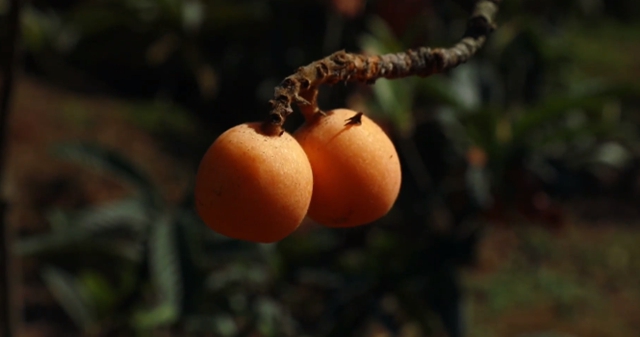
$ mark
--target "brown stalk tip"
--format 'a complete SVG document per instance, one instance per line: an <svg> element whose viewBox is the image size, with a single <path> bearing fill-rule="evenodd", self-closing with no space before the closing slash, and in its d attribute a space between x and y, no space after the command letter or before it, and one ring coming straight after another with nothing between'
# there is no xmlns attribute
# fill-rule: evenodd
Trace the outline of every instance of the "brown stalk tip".
<svg viewBox="0 0 640 337"><path fill-rule="evenodd" d="M268 119L261 123L261 130L263 134L270 136L281 136L283 135L285 131L281 125L278 118L274 118L273 115L270 115L269 119Z"/></svg>
<svg viewBox="0 0 640 337"><path fill-rule="evenodd" d="M345 125L345 126L352 125L360 125L362 124L362 120L363 112L358 112L352 117L347 119Z"/></svg>

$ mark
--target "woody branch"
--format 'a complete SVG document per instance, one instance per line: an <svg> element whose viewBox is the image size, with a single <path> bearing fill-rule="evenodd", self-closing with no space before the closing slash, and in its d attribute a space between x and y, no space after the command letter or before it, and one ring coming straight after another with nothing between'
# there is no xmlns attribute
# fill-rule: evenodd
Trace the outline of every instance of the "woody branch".
<svg viewBox="0 0 640 337"><path fill-rule="evenodd" d="M304 115L309 115L321 112L317 105L318 87L322 84L335 84L341 82L358 82L372 84L379 78L394 79L412 76L425 77L451 69L469 60L485 43L489 34L496 28L495 20L501 0L477 0L467 23L467 28L461 40L451 48L436 48L422 47L401 52L382 55L368 55L348 53L341 51L332 54L322 59L297 69L296 73L285 78L275 89L275 98L269 102L272 107L266 125L272 128L275 132L281 133L284 122L288 115L293 112L292 104L296 104Z"/></svg>

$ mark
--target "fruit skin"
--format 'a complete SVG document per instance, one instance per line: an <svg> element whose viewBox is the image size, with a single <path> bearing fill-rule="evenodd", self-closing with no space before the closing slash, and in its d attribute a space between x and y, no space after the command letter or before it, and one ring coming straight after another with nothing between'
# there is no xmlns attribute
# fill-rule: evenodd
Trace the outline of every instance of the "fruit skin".
<svg viewBox="0 0 640 337"><path fill-rule="evenodd" d="M360 115L360 123L349 123L349 119L353 118L359 113L346 109L336 109L326 113L326 116L317 115L308 119L293 135L298 141L306 153L312 166L314 183L313 194L308 215L313 220L328 227L352 227L366 224L376 220L388 213L397 199L401 183L401 168L397 152L391 140L379 126L365 115Z"/></svg>
<svg viewBox="0 0 640 337"><path fill-rule="evenodd" d="M208 149L200 163L196 177L195 188L196 210L203 221L212 229L220 234L233 238L252 242L269 243L279 241L295 231L304 218L311 200L313 184L313 176L309 162L304 151L292 136L287 133L277 136L271 136L262 131L260 123L246 123L234 127L221 134Z"/></svg>

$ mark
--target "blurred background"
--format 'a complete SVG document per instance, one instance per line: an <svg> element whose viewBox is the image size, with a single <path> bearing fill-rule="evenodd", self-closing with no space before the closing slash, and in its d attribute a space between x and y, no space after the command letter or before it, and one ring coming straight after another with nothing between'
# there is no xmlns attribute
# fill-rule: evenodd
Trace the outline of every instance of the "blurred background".
<svg viewBox="0 0 640 337"><path fill-rule="evenodd" d="M396 144L404 169L402 193L390 214L372 225L349 229L326 229L307 220L295 234L276 244L260 245L226 239L205 228L192 209L192 182L201 156L221 132L239 123L265 118L274 87L295 69L338 50L372 53L394 52L421 45L450 47L463 33L471 1L392 0L23 0L19 57L11 115L4 192L11 204L8 223L14 233L16 316L20 322L19 336L201 336L214 337L359 336L363 337L478 336L563 337L567 336L640 336L640 67L640 2L633 0L505 0L498 17L499 28L475 58L450 72L424 79L379 80L372 86L353 84L321 88L320 105L323 109L346 107L363 111L383 125ZM6 62L8 0L0 0L0 62ZM303 121L296 113L286 123L290 132Z"/></svg>

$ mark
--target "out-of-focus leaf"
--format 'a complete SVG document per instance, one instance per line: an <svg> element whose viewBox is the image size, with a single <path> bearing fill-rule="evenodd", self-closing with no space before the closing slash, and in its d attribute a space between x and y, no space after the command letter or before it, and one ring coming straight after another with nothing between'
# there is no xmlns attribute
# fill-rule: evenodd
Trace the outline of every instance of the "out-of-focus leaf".
<svg viewBox="0 0 640 337"><path fill-rule="evenodd" d="M478 68L474 62L469 62L452 70L448 88L449 91L456 101L456 105L462 107L463 111L476 110L480 107L481 102L480 97L478 81Z"/></svg>
<svg viewBox="0 0 640 337"><path fill-rule="evenodd" d="M597 164L603 164L617 169L621 169L629 163L632 158L630 151L621 145L615 142L609 142L599 146L596 150L593 156L593 162Z"/></svg>
<svg viewBox="0 0 640 337"><path fill-rule="evenodd" d="M607 96L614 93L615 88L596 88L593 90L587 90L577 95L565 95L553 97L546 100L536 106L526 111L523 116L513 123L513 134L514 140L523 140L530 136L533 131L549 123L567 115L576 109L594 109L602 106L607 100Z"/></svg>
<svg viewBox="0 0 640 337"><path fill-rule="evenodd" d="M193 264L196 265L209 265L207 257L209 254L205 254L205 244L211 231L190 208L185 207L186 211L182 212L178 218L178 225L180 226L184 236L184 240L188 243L187 248Z"/></svg>
<svg viewBox="0 0 640 337"><path fill-rule="evenodd" d="M404 47L399 39L394 34L385 21L381 17L373 16L368 23L368 27L371 33L368 35L363 35L360 41L361 48L368 53L375 54L383 54L402 51Z"/></svg>
<svg viewBox="0 0 640 337"><path fill-rule="evenodd" d="M30 6L26 6L23 10L22 17L21 28L23 40L27 48L34 52L39 51L49 44L51 39L50 33L51 29L51 18L38 11Z"/></svg>
<svg viewBox="0 0 640 337"><path fill-rule="evenodd" d="M70 215L66 212L60 209L56 208L47 214L47 219L53 231L63 231L69 229L72 224L72 220Z"/></svg>
<svg viewBox="0 0 640 337"><path fill-rule="evenodd" d="M92 248L98 252L111 256L131 261L132 262L139 263L142 259L143 248L142 243L136 240L118 240L110 238L99 238L94 241L86 245L88 248Z"/></svg>
<svg viewBox="0 0 640 337"><path fill-rule="evenodd" d="M271 8L263 1L249 1L245 2L231 1L216 1L208 3L205 9L207 13L206 19L203 23L203 27L215 30L227 29L231 26L242 25L247 25L252 23L263 22L267 21L271 14Z"/></svg>
<svg viewBox="0 0 640 337"><path fill-rule="evenodd" d="M497 145L498 140L497 133L498 135L497 129L500 122L500 117L501 111L490 108L486 108L459 118L465 127L467 133L473 144L477 145L489 152L493 151Z"/></svg>
<svg viewBox="0 0 640 337"><path fill-rule="evenodd" d="M283 240L278 245L278 253L293 257L298 257L302 258L306 257L317 256L337 248L342 242L342 237L333 231L327 230L319 230L312 235L308 235L297 237L293 240Z"/></svg>
<svg viewBox="0 0 640 337"><path fill-rule="evenodd" d="M88 330L96 324L97 320L95 316L94 309L87 301L82 292L82 288L76 278L62 270L55 267L48 267L43 270L42 275L43 280L48 289L67 313L82 330Z"/></svg>
<svg viewBox="0 0 640 337"><path fill-rule="evenodd" d="M163 215L155 225L152 231L150 243L150 267L152 280L158 290L161 297L161 301L175 308L177 314L179 313L183 294L181 274L181 268L179 258L178 246L176 240L176 233L175 218L170 215Z"/></svg>
<svg viewBox="0 0 640 337"><path fill-rule="evenodd" d="M67 231L63 233L53 233L29 237L18 241L14 247L15 253L21 255L32 255L50 251L54 251L62 247L72 245L88 238L89 236L88 232L75 230L73 231Z"/></svg>
<svg viewBox="0 0 640 337"><path fill-rule="evenodd" d="M283 316L284 314L281 307L271 299L265 297L261 297L256 301L254 310L257 312L257 329L265 336L278 336L278 333L283 329L288 328L282 324L284 323Z"/></svg>
<svg viewBox="0 0 640 337"><path fill-rule="evenodd" d="M204 7L205 7L201 1L181 1L181 15L182 27L184 31L191 32L198 30L202 24L205 18L205 14Z"/></svg>
<svg viewBox="0 0 640 337"><path fill-rule="evenodd" d="M491 193L491 188L490 175L484 167L472 166L468 166L466 173L466 184L468 187L472 199L482 208L487 209L491 206L493 199Z"/></svg>
<svg viewBox="0 0 640 337"><path fill-rule="evenodd" d="M74 218L74 222L79 226L91 232L95 233L122 228L136 232L140 231L149 224L151 215L145 206L144 201L138 198L131 198L120 201L118 201L94 207L84 210Z"/></svg>
<svg viewBox="0 0 640 337"><path fill-rule="evenodd" d="M47 256L52 254L71 253L77 254L96 253L104 254L136 262L140 261L141 247L138 242L97 239L92 239L91 233L81 230L74 230L61 233L55 233L47 234L26 238L17 242L13 248L15 253L24 256Z"/></svg>
<svg viewBox="0 0 640 337"><path fill-rule="evenodd" d="M236 336L238 332L238 326L233 317L227 314L220 313L215 315L204 315L190 316L185 318L185 325L187 330L195 333L202 332L213 332L225 337Z"/></svg>
<svg viewBox="0 0 640 337"><path fill-rule="evenodd" d="M70 143L57 146L54 151L60 157L77 162L95 170L112 173L138 189L153 206L157 206L159 197L155 187L150 181L145 174L118 153L93 144L75 143Z"/></svg>
<svg viewBox="0 0 640 337"><path fill-rule="evenodd" d="M175 228L175 239L178 253L182 284L183 291L181 305L182 310L181 315L183 316L198 312L200 307L202 297L206 291L204 284L205 276L211 265L203 265L198 263L201 262L196 255L198 251L192 247L200 243L195 236L197 235L195 229L191 226L186 225L183 219L190 216L193 212L191 208L184 208L176 209L174 226Z"/></svg>
<svg viewBox="0 0 640 337"><path fill-rule="evenodd" d="M198 216L193 210L193 193L189 192L189 197L180 206L183 211L178 220L181 226L189 229L184 233L193 238L194 245L189 249L194 252L194 263L198 264L211 266L213 264L231 263L246 260L257 260L268 259L277 253L268 251L269 247L273 247L273 244L256 244L240 240L235 240L217 233L204 224Z"/></svg>
<svg viewBox="0 0 640 337"><path fill-rule="evenodd" d="M128 105L132 108L127 109L123 117L148 131L162 133L171 133L183 136L188 136L192 133L196 133L198 125L196 121L191 117L187 111L173 103L160 100L155 100L151 102L139 102Z"/></svg>
<svg viewBox="0 0 640 337"><path fill-rule="evenodd" d="M392 81L381 78L373 88L375 98L378 103L380 108L378 112L379 116L393 122L395 126L398 130L409 130L412 124L412 114L414 86L412 81Z"/></svg>
<svg viewBox="0 0 640 337"><path fill-rule="evenodd" d="M409 130L412 124L413 108L415 95L417 84L420 79L414 78L408 78L399 80L391 80L381 79L371 88L374 92L374 97L379 107L373 110L381 117L393 122L398 130L404 131ZM374 17L369 22L369 27L371 34L363 35L360 40L360 46L366 53L373 54L383 54L401 51L405 49L400 40L396 38L390 28L385 21L378 17Z"/></svg>
<svg viewBox="0 0 640 337"><path fill-rule="evenodd" d="M97 315L107 315L117 302L120 296L117 292L102 275L96 272L87 271L80 274L78 278L78 281L82 286L84 296L82 297L89 299L95 309Z"/></svg>
<svg viewBox="0 0 640 337"><path fill-rule="evenodd" d="M58 214L56 222L67 221L64 225L60 224L56 225L56 229L51 233L26 238L18 242L15 248L18 254L28 255L41 254L58 250L62 248L75 249L83 249L80 247L87 247L93 250L104 249L111 252L115 255L134 260L139 259L140 248L138 244L129 240L120 241L104 236L110 233L121 231L135 234L140 233L149 222L149 215L143 204L142 199L132 198L104 205L98 206L82 211L76 215L64 215Z"/></svg>
<svg viewBox="0 0 640 337"><path fill-rule="evenodd" d="M574 335L557 332L550 331L546 331L544 332L540 332L528 333L520 335L520 337L578 337Z"/></svg>
<svg viewBox="0 0 640 337"><path fill-rule="evenodd" d="M160 326L165 326L174 323L178 317L174 307L166 303L164 303L150 309L136 312L132 318L133 320L132 324L139 330L148 330Z"/></svg>
<svg viewBox="0 0 640 337"><path fill-rule="evenodd" d="M182 18L182 1L178 0L156 0L155 3L158 4L158 9L161 11L162 17L169 18L173 21L180 22Z"/></svg>
<svg viewBox="0 0 640 337"><path fill-rule="evenodd" d="M345 281L340 275L336 273L329 270L316 269L306 268L301 268L296 274L296 278L300 284L316 287L323 288L331 288L338 289L344 285Z"/></svg>
<svg viewBox="0 0 640 337"><path fill-rule="evenodd" d="M604 123L599 123L593 122L588 125L585 125L578 128L559 128L548 134L533 138L530 145L534 150L540 150L554 146L557 146L580 145L580 147L589 147L585 139L594 139L594 137L614 137L619 138L623 137L626 139L631 140L631 135L627 136L627 132L621 128L616 128Z"/></svg>
<svg viewBox="0 0 640 337"><path fill-rule="evenodd" d="M417 95L425 97L431 101L434 101L438 103L445 104L451 107L464 112L468 109L462 103L451 89L452 84L446 77L436 76L427 78L418 81L418 87L416 93Z"/></svg>
<svg viewBox="0 0 640 337"><path fill-rule="evenodd" d="M595 27L587 26L577 26L567 29L561 39L557 41L558 48L564 52L572 61L576 65L589 76L605 78L619 82L626 82L630 83L637 82L638 63L635 56L640 52L640 48L637 42L637 38L640 28L637 24L623 26L618 23L611 22L608 24Z"/></svg>
<svg viewBox="0 0 640 337"><path fill-rule="evenodd" d="M139 22L136 12L121 5L118 1L108 3L94 3L80 4L70 11L66 13L65 21L74 26L81 33L81 39L88 39L111 30L131 26Z"/></svg>
<svg viewBox="0 0 640 337"><path fill-rule="evenodd" d="M268 271L265 267L258 264L253 263L248 265L238 264L232 264L223 269L219 269L210 274L205 283L208 288L213 291L219 291L233 285L242 284L243 286L258 287L262 285L269 280L269 276Z"/></svg>
<svg viewBox="0 0 640 337"><path fill-rule="evenodd" d="M176 237L175 219L173 215L165 214L157 222L152 229L149 245L150 276L159 297L159 304L151 310L141 312L134 318L137 326L144 329L174 323L179 317L181 313L184 293L182 275L177 242Z"/></svg>

